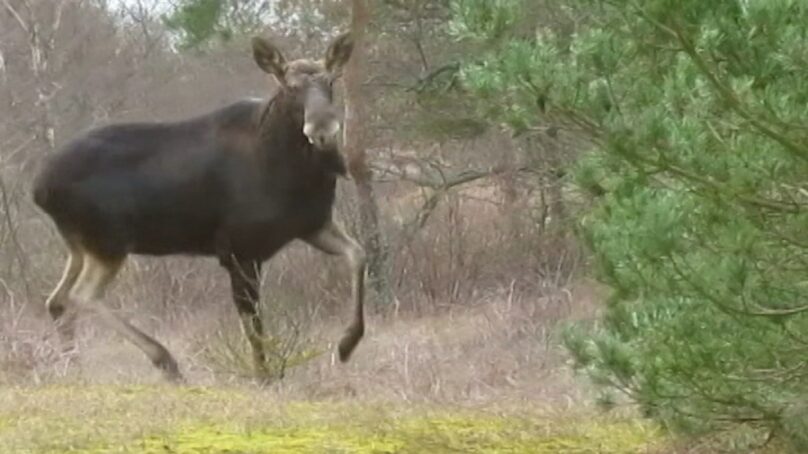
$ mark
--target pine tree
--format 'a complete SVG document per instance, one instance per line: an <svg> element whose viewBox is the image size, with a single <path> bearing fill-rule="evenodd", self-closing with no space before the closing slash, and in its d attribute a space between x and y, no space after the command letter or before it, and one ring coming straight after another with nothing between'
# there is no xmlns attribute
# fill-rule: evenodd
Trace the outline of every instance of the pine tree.
<svg viewBox="0 0 808 454"><path fill-rule="evenodd" d="M591 193L593 202L579 217L580 235L591 248L598 278L614 289L600 321L568 331L567 342L580 367L612 394L621 394L638 403L645 413L672 427L696 433L746 425L788 440L799 450L808 449L808 198L808 3L798 0L579 0L565 3L510 0L456 0L453 6L455 35L482 43L478 58L463 67L463 81L475 94L486 113L523 133L542 134L549 130L566 130L586 138L589 148L574 169L578 188ZM546 12L556 18L551 26L535 26L535 17ZM536 11L550 4L553 11Z"/></svg>

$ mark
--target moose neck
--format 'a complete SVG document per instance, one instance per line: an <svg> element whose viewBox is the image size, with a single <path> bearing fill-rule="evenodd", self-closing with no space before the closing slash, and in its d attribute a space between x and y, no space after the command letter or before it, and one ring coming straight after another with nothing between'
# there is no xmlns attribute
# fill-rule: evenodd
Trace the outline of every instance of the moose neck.
<svg viewBox="0 0 808 454"><path fill-rule="evenodd" d="M304 107L285 92L281 90L270 100L261 116L259 125L260 137L260 145L263 151L272 155L300 155L301 150L309 148L308 140L303 133Z"/></svg>

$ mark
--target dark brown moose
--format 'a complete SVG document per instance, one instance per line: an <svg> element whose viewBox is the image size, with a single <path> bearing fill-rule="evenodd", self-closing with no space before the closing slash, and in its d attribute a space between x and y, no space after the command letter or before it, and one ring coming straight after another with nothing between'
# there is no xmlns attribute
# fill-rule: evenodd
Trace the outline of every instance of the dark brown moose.
<svg viewBox="0 0 808 454"><path fill-rule="evenodd" d="M175 254L216 257L229 274L233 298L259 370L265 365L262 322L257 309L261 265L292 240L299 239L327 254L343 256L351 267L354 318L338 346L340 359L346 362L364 333L363 307L365 259L363 248L345 232L332 217L336 180L347 171L337 147L340 117L333 103L332 86L352 53L353 42L349 33L342 33L330 45L323 60L286 60L277 47L261 37L252 38L252 49L257 66L274 77L280 87L269 100L242 100L203 115L177 122L116 124L90 130L71 141L51 157L33 185L34 202L52 218L70 253L61 279L45 303L66 344L72 348L75 318L79 309L95 310L122 335L141 349L169 380L183 379L175 360L163 345L102 305L100 299L129 254L160 256Z"/></svg>

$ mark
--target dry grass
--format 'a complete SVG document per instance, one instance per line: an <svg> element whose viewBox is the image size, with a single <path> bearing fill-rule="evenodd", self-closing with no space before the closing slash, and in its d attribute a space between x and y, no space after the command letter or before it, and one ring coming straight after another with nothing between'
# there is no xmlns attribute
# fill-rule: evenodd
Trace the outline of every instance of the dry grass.
<svg viewBox="0 0 808 454"><path fill-rule="evenodd" d="M539 297L521 294L513 287L486 296L477 303L437 310L430 316L418 317L404 313L369 316L367 333L351 361L344 365L336 359L334 345L345 325L339 317L327 317L303 311L297 315L314 317L303 325L296 325L307 339L306 347L326 352L304 365L293 369L280 386L303 395L381 397L414 401L492 401L506 397L560 403L579 400L579 390L564 367L565 356L557 346L557 325L564 320L590 313L592 305L587 299L588 286L576 290L562 290ZM228 342L245 344L234 309L225 303L192 313L184 310L162 322L147 311L122 310L129 318L168 345L193 380L204 383L237 378L239 371L234 370L234 377L222 377L203 354L224 335ZM79 325L80 356L74 360L72 376L95 382L158 378L150 373L152 367L141 353L91 317L83 317ZM25 317L22 323L4 328L0 350L5 366L0 375L6 382L28 381L36 376L41 383L57 380L67 373L45 373L52 368L61 369L58 340L46 314ZM277 314L268 326L280 326L282 321Z"/></svg>
<svg viewBox="0 0 808 454"><path fill-rule="evenodd" d="M348 365L340 364L331 352L343 325L337 317L313 315L312 339L329 352L291 370L284 380L264 387L238 374L218 374L202 353L201 339L216 340L205 335L228 326L236 333L239 322L230 305L208 306L197 312L178 310L164 319L129 309L126 313L165 342L175 352L191 382L188 386L169 387L138 351L91 318L81 319L79 342L81 353L76 359L60 356L54 331L43 312L30 308L2 329L0 383L0 452L273 452L599 452L633 452L659 439L658 430L630 419L597 416L583 404L583 389L564 366L564 356L555 345L555 324L573 314L591 311L582 291L559 291L536 298L511 286L465 306L451 306L420 317L404 314L371 315L367 335ZM112 306L128 307L113 298Z"/></svg>
<svg viewBox="0 0 808 454"><path fill-rule="evenodd" d="M506 291L494 301L484 304L451 308L429 317L374 317L370 322L370 330L351 362L344 367L336 363L333 357L322 358L297 370L290 381L294 388L323 397L346 397L398 399L410 402L476 402L529 401L565 406L582 403L581 389L564 366L565 356L556 346L556 324L576 306L567 291L539 298L522 298Z"/></svg>
<svg viewBox="0 0 808 454"><path fill-rule="evenodd" d="M589 312L583 289L530 298L511 288L486 296L488 303L436 312L431 317L372 316L366 338L349 364L343 366L329 353L293 370L285 379L270 386L259 386L243 378L214 374L198 353L198 334L220 323L221 312L178 316L157 331L173 346L192 382L186 386L167 386L137 350L85 319L80 359L70 367L71 373L53 373L36 385L27 380L32 371L58 367L51 356L33 357L2 370L6 385L0 391L0 452L137 452L141 453L308 452L395 453L438 452L510 452L519 453L592 452L626 453L643 452L661 441L659 430L631 418L598 415L583 403L584 390L564 366L564 354L556 348L555 325L572 314ZM323 347L336 337L342 325L324 320L317 327ZM18 369L18 375L9 375L9 369Z"/></svg>

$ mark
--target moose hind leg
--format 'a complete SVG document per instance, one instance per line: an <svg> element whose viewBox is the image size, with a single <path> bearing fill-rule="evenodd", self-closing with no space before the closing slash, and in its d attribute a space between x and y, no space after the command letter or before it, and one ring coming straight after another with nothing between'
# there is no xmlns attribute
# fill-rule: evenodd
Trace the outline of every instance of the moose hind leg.
<svg viewBox="0 0 808 454"><path fill-rule="evenodd" d="M253 353L254 364L257 372L262 374L266 372L266 356L263 343L264 329L258 309L261 265L259 262L245 262L234 260L227 267L231 282L232 297L240 317L244 334L249 342Z"/></svg>
<svg viewBox="0 0 808 454"><path fill-rule="evenodd" d="M338 349L341 362L346 362L364 334L364 283L366 267L366 258L364 250L361 245L347 234L341 226L332 221L328 223L325 227L311 237L304 239L307 243L326 254L343 256L346 260L351 272L352 292L354 307L354 315L353 320L340 341Z"/></svg>
<svg viewBox="0 0 808 454"><path fill-rule="evenodd" d="M105 260L87 252L84 256L82 270L70 294L70 298L82 307L95 311L110 327L139 348L146 354L155 366L159 368L170 381L180 381L182 378L175 360L164 346L132 325L104 306L100 300L103 296L106 289L117 273L123 263L123 258Z"/></svg>
<svg viewBox="0 0 808 454"><path fill-rule="evenodd" d="M63 273L58 283L46 300L45 305L49 313L56 324L62 341L64 350L67 351L74 349L74 341L76 310L70 304L69 292L76 282L83 266L83 251L76 245L68 241L69 254L65 266Z"/></svg>

